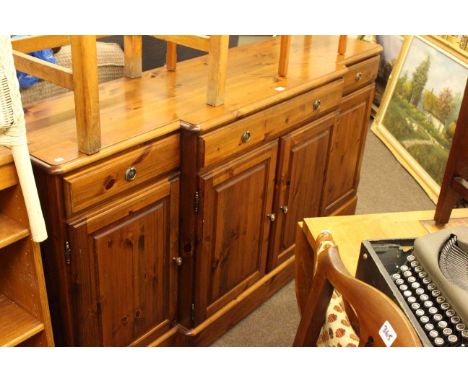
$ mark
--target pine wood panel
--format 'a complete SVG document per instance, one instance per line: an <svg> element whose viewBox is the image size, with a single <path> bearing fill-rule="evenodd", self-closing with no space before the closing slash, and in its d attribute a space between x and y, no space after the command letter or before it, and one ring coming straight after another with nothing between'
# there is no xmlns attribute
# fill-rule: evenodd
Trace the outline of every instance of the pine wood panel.
<svg viewBox="0 0 468 382"><path fill-rule="evenodd" d="M295 239L297 222L306 217L319 216L321 199L329 148L330 135L336 119L337 113L332 114L305 126L281 138L280 143L280 162L278 170L277 188L278 192L274 209L278 217L275 223L273 241L270 251L269 268L272 269L286 259L286 255L291 255L291 252L283 252L294 245Z"/></svg>
<svg viewBox="0 0 468 382"><path fill-rule="evenodd" d="M28 228L23 226L14 220L5 215L0 214L0 249L29 236L29 232Z"/></svg>
<svg viewBox="0 0 468 382"><path fill-rule="evenodd" d="M372 82L376 79L379 66L380 56L376 56L369 59L350 66L348 67L349 71L344 75L344 94L348 94L353 91L363 86Z"/></svg>
<svg viewBox="0 0 468 382"><path fill-rule="evenodd" d="M0 346L15 346L44 330L44 324L12 301L2 294L0 294Z"/></svg>
<svg viewBox="0 0 468 382"><path fill-rule="evenodd" d="M203 226L201 254L197 260L198 273L196 277L196 288L195 313L197 322L212 314L233 299L249 286L260 279L265 274L268 246L268 237L271 223L266 214L271 213L277 150L277 141L270 144L213 170L201 177Z"/></svg>
<svg viewBox="0 0 468 382"><path fill-rule="evenodd" d="M322 213L325 215L330 215L343 204L356 195L359 178L360 168L370 115L371 104L374 90L374 85L372 84L349 95L344 98L340 107L340 115L334 128L332 134L330 151L322 205Z"/></svg>

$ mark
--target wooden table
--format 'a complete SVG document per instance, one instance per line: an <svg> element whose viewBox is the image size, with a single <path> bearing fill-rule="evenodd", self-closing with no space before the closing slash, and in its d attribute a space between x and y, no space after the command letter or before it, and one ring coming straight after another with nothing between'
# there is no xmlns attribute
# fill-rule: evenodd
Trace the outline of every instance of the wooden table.
<svg viewBox="0 0 468 382"><path fill-rule="evenodd" d="M330 230L338 247L344 264L351 273L355 274L362 240L374 240L394 238L412 238L421 236L431 232L457 225L463 224L468 225L468 208L463 209L454 209L452 215L451 219L448 224L437 226L433 219L434 215L434 211L420 211L363 215L345 216L338 216L314 218L304 218L303 231L310 245L314 248L315 243L315 239L321 230Z"/></svg>

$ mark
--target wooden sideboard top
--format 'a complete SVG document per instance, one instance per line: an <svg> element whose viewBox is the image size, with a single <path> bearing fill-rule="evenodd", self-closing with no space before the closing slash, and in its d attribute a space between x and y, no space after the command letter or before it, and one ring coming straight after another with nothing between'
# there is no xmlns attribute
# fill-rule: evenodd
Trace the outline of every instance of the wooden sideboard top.
<svg viewBox="0 0 468 382"><path fill-rule="evenodd" d="M207 55L179 63L175 72L169 72L164 67L144 72L142 78L134 79L123 78L100 85L100 97L102 148L99 153L89 156L78 152L75 123L73 93L48 98L26 108L25 112L27 124L29 148L35 163L47 167L49 172L64 173L91 163L131 147L171 133L179 129L182 121L203 131L230 122L341 77L348 71L345 65L354 63L376 55L382 50L378 44L349 39L346 55L337 62L338 36L292 37L288 77L280 79L276 77L279 53L279 38L273 38L258 43L230 49L229 55L225 102L223 106L213 107L206 105ZM285 89L278 92L278 86Z"/></svg>

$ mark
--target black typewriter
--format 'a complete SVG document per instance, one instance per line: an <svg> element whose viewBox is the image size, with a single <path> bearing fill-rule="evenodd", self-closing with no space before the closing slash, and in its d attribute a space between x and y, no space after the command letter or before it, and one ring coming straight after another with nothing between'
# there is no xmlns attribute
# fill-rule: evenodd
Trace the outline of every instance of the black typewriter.
<svg viewBox="0 0 468 382"><path fill-rule="evenodd" d="M468 227L462 226L452 229L440 231L415 239L372 240L362 242L356 277L377 288L394 300L402 309L408 317L425 346L446 346L463 347L468 346Z"/></svg>

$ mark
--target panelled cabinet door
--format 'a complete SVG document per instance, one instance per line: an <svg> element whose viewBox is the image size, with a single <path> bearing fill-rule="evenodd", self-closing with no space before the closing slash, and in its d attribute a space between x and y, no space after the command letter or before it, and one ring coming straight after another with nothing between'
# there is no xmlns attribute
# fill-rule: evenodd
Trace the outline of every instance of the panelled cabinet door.
<svg viewBox="0 0 468 382"><path fill-rule="evenodd" d="M94 212L81 221L71 225L70 230L72 252L70 262L72 277L72 287L75 311L74 315L77 322L76 345L124 346L134 344L146 344L166 331L176 318L177 267L173 259L178 256L178 205L179 183L177 179L172 181L165 180L155 185L148 187L126 199L119 199L115 204Z"/></svg>
<svg viewBox="0 0 468 382"><path fill-rule="evenodd" d="M297 223L306 217L319 216L321 198L328 155L331 131L335 123L337 112L324 117L290 133L280 139L280 148L277 184L277 193L275 199L275 211L278 217L274 225L273 243L270 247L269 271L292 255L292 251L285 251L294 246Z"/></svg>
<svg viewBox="0 0 468 382"><path fill-rule="evenodd" d="M360 169L366 136L370 118L371 105L374 92L374 85L372 84L343 98L340 108L340 114L338 118L337 123L333 130L326 181L324 191L322 207L322 215L329 215L337 213L341 207L351 200L356 196L359 179ZM346 212L352 213L355 211L347 211Z"/></svg>
<svg viewBox="0 0 468 382"><path fill-rule="evenodd" d="M265 274L270 226L271 222L272 202L274 190L277 149L277 140L201 175L200 180L201 202L200 206L201 240L196 256L196 272L195 320L197 324L221 308L258 280Z"/></svg>

